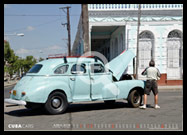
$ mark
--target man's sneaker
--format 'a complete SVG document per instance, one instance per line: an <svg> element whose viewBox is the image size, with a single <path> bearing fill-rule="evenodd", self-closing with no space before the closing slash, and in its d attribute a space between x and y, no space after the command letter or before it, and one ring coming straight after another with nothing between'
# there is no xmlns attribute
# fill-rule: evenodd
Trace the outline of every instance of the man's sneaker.
<svg viewBox="0 0 187 135"><path fill-rule="evenodd" d="M161 107L157 105L156 104L154 108L157 109L159 109Z"/></svg>
<svg viewBox="0 0 187 135"><path fill-rule="evenodd" d="M146 109L146 105L142 105L144 106L139 106L140 109Z"/></svg>

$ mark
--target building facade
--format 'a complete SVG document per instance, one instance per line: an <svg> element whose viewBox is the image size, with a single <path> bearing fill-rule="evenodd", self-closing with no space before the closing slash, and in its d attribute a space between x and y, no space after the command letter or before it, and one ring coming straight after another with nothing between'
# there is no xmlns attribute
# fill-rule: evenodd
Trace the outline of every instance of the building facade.
<svg viewBox="0 0 187 135"><path fill-rule="evenodd" d="M141 4L141 10L139 38L139 65L138 69L139 73L139 79L145 79L141 76L141 72L147 67L150 60L153 59L155 60L156 66L160 71L162 75L159 83L165 85L167 84L170 85L182 84L183 74L183 4ZM89 24L89 41L90 51L97 51L101 53L110 61L118 55L125 49L131 49L136 55L137 43L138 4L88 4ZM82 26L82 19L80 16L80 20L79 24L76 38L74 42L72 51L74 55L80 55L84 53L84 44ZM135 65L132 61L129 65L127 70L128 74L134 74Z"/></svg>

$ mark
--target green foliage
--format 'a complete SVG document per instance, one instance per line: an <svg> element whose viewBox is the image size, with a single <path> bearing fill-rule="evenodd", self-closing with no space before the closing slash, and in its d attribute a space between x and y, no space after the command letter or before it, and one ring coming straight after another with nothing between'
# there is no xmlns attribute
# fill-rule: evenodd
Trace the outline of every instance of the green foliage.
<svg viewBox="0 0 187 135"><path fill-rule="evenodd" d="M35 58L32 56L27 56L25 60L24 61L23 68L24 66L24 72L26 72L37 62Z"/></svg>
<svg viewBox="0 0 187 135"><path fill-rule="evenodd" d="M10 77L17 72L18 73L20 72L20 68L22 72L24 71L25 73L37 62L35 58L32 56L27 56L26 59L22 59L15 55L14 51L10 48L10 46L8 42L4 42L4 72L7 72L10 76Z"/></svg>
<svg viewBox="0 0 187 135"><path fill-rule="evenodd" d="M40 57L39 60L39 62L44 60L44 59Z"/></svg>
<svg viewBox="0 0 187 135"><path fill-rule="evenodd" d="M20 70L23 66L23 59L18 58L12 65L12 67L13 67L15 72L19 72Z"/></svg>
<svg viewBox="0 0 187 135"><path fill-rule="evenodd" d="M16 61L18 57L14 54L14 52L10 47L9 43L7 42L5 42L4 47L4 57L5 61L6 61L10 64L15 62Z"/></svg>

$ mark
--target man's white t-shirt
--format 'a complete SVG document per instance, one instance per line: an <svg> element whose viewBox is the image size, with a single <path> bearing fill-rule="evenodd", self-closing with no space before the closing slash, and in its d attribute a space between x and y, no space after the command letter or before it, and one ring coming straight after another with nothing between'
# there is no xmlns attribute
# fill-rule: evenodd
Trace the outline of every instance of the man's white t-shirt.
<svg viewBox="0 0 187 135"><path fill-rule="evenodd" d="M149 67L147 68L143 71L142 75L146 75L148 81L149 80L159 80L160 79L159 76L160 78L160 73L158 69L154 67Z"/></svg>

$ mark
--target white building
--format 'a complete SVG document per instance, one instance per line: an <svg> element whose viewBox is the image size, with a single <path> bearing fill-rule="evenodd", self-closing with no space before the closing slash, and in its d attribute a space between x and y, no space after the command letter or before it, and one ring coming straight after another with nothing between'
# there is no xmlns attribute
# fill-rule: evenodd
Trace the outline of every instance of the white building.
<svg viewBox="0 0 187 135"><path fill-rule="evenodd" d="M155 60L156 66L160 71L162 75L160 82L160 84L181 84L183 76L183 4L141 4L140 32L139 33L139 74L147 67L150 60L153 59ZM137 39L137 32L138 10L138 4L88 4L89 18L89 40L91 51L97 51L105 55L106 58L110 61L118 55L125 49L131 49L136 55ZM82 21L80 17L80 22L79 24L76 38L74 42L72 51L74 55L79 55L83 54L84 46L82 26ZM128 65L128 73L133 75L133 67L134 69L133 62ZM143 76L139 75L140 79Z"/></svg>

